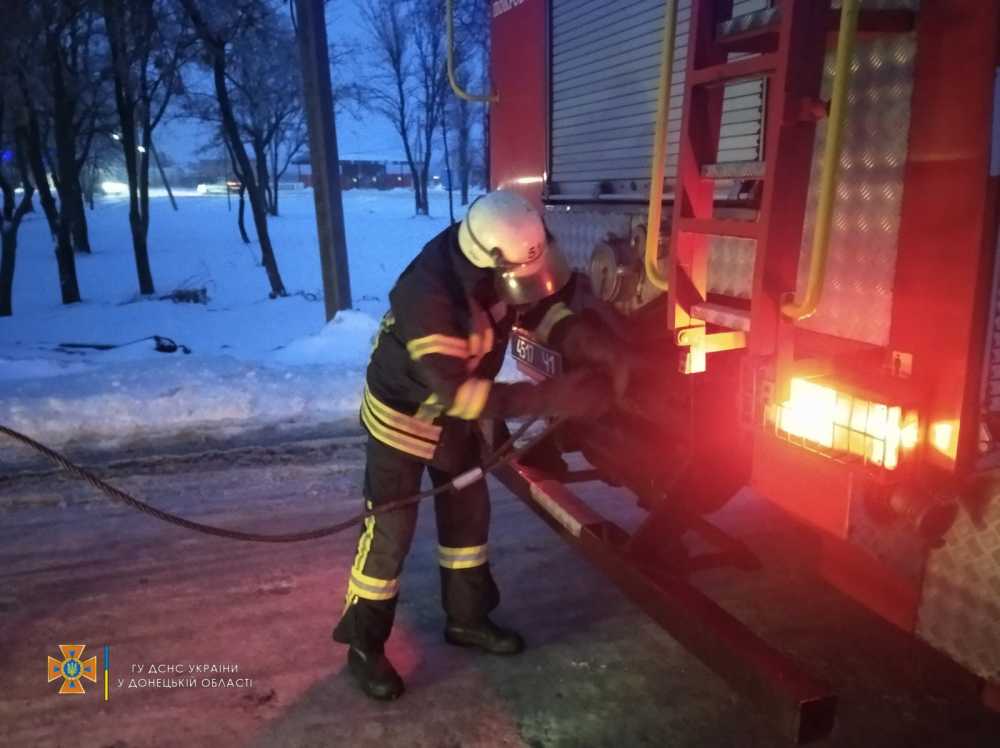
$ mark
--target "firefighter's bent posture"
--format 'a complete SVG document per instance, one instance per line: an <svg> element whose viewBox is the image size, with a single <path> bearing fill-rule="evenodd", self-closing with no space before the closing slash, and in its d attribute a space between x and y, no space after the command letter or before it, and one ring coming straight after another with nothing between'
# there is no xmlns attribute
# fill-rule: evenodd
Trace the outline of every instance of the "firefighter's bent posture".
<svg viewBox="0 0 1000 748"><path fill-rule="evenodd" d="M583 370L542 384L495 383L513 324L532 329L536 337L558 349L576 325L570 309L556 296L570 278L568 267L555 246L548 243L542 219L529 203L512 192L498 191L475 200L463 221L434 237L404 271L389 295L391 308L383 320L368 369L361 419L369 435L363 495L369 508L418 493L425 467L435 485L447 484L453 477L480 464L476 419L537 415L588 415L610 399L608 379ZM417 506L367 519L350 573L345 611L334 631L334 640L349 644L348 667L367 695L384 700L400 696L404 684L382 651L393 624L402 566L414 534ZM447 616L445 639L452 644L476 647L494 654L515 654L523 649L522 637L493 623L488 616L500 600L488 563L487 545L490 505L484 478L460 490L435 497L443 607Z"/></svg>

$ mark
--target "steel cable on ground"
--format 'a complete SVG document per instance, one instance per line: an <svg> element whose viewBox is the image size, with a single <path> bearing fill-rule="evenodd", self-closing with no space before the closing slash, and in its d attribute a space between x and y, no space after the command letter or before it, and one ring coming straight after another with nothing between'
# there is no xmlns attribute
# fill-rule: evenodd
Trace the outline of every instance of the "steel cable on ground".
<svg viewBox="0 0 1000 748"><path fill-rule="evenodd" d="M255 542L280 543L300 542L330 536L360 524L367 518L404 508L428 498L462 486L462 480L467 484L485 478L486 474L522 455L555 430L566 419L555 419L525 445L514 449L515 442L539 419L535 418L527 421L502 444L489 455L483 466L466 472L444 485L422 491L414 495L390 502L335 524L297 533L265 534L226 529L190 520L157 508L108 483L89 470L77 465L60 453L22 433L0 424L0 433L42 454L72 475L81 479L103 494L162 521L204 534L231 539Z"/></svg>

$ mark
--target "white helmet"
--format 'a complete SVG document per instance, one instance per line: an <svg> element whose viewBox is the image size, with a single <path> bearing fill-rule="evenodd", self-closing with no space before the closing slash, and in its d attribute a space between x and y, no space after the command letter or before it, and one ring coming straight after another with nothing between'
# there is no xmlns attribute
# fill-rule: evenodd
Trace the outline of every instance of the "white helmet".
<svg viewBox="0 0 1000 748"><path fill-rule="evenodd" d="M561 290L570 277L569 267L558 248L548 241L546 229L540 216L531 203L517 193L502 190L484 194L471 204L459 228L459 246L464 256L476 267L497 269L497 292L510 303L517 305L536 302Z"/></svg>

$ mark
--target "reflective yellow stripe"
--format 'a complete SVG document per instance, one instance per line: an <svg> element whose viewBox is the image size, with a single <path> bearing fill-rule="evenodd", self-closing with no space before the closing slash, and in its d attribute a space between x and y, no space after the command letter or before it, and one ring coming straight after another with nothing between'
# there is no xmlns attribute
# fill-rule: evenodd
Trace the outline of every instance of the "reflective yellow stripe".
<svg viewBox="0 0 1000 748"><path fill-rule="evenodd" d="M366 575L353 568L349 585L349 595L353 595L370 600L386 600L395 597L399 590L399 579L384 580Z"/></svg>
<svg viewBox="0 0 1000 748"><path fill-rule="evenodd" d="M391 408L376 398L366 386L364 400L370 407L374 415L386 424L407 434L427 439L435 442L440 438L441 428L419 418L401 413Z"/></svg>
<svg viewBox="0 0 1000 748"><path fill-rule="evenodd" d="M383 443L411 455L428 460L433 458L436 445L411 437L388 427L377 419L370 409L370 403L367 399L363 404L361 414L362 421L374 438Z"/></svg>
<svg viewBox="0 0 1000 748"><path fill-rule="evenodd" d="M543 344L548 342L548 338L556 324L567 317L573 314L572 310L565 304L561 302L557 302L546 312L541 321L535 328L533 332L536 338Z"/></svg>
<svg viewBox="0 0 1000 748"><path fill-rule="evenodd" d="M370 361L381 340L381 336L390 330L395 321L392 311L387 311L383 317L380 323L379 329L373 336L371 340L371 346L369 360Z"/></svg>
<svg viewBox="0 0 1000 748"><path fill-rule="evenodd" d="M383 579L364 574L360 569L352 569L352 578L359 583L373 588L384 589L398 589L399 585L399 579Z"/></svg>
<svg viewBox="0 0 1000 748"><path fill-rule="evenodd" d="M472 554L485 553L488 546L484 544L483 545L467 547L450 547L439 545L438 547L439 555L444 556L459 556Z"/></svg>
<svg viewBox="0 0 1000 748"><path fill-rule="evenodd" d="M469 353L468 341L463 339L439 334L433 334L428 336L412 340L407 343L407 350L413 360L418 360L424 356L432 354L438 354L465 359Z"/></svg>
<svg viewBox="0 0 1000 748"><path fill-rule="evenodd" d="M375 523L375 516L369 516L364 519L364 531L360 537L358 543L358 549L352 567L352 576L354 572L362 573L367 560L374 537ZM352 587L349 581L345 599L345 611L356 600L357 596L356 591ZM371 500L365 502L366 509L371 510L373 507Z"/></svg>
<svg viewBox="0 0 1000 748"><path fill-rule="evenodd" d="M361 585L356 584L353 579L348 584L349 594L352 598L360 598L378 601L390 600L398 595L398 589L386 590L379 591L368 589Z"/></svg>
<svg viewBox="0 0 1000 748"><path fill-rule="evenodd" d="M469 378L458 388L451 408L447 411L447 415L466 420L473 420L479 417L485 406L492 384L490 379Z"/></svg>
<svg viewBox="0 0 1000 748"><path fill-rule="evenodd" d="M487 561L487 545L459 548L453 548L438 545L439 563L442 567L450 569L466 569L484 565Z"/></svg>

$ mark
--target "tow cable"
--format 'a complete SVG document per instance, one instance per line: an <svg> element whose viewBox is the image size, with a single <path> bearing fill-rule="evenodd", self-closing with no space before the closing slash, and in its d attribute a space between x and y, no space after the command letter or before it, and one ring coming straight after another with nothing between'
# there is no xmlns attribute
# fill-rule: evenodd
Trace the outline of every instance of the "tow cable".
<svg viewBox="0 0 1000 748"><path fill-rule="evenodd" d="M368 518L417 504L424 499L452 490L459 490L483 478L492 471L524 454L555 430L565 419L554 419L535 437L522 446L514 448L515 444L539 418L534 418L527 421L502 444L488 456L483 465L464 472L446 484L382 505L335 524L304 532L277 534L259 534L217 527L193 521L159 509L106 482L90 471L77 465L60 453L13 429L0 425L0 433L44 455L71 474L82 479L105 495L165 522L208 535L238 540L272 543L290 543L316 539L333 535L358 525Z"/></svg>
<svg viewBox="0 0 1000 748"><path fill-rule="evenodd" d="M185 354L191 354L191 349L186 345L177 343L168 337L157 335L153 335L123 343L114 344L102 343L60 343L55 349L61 352L72 353L78 350L87 350L108 351L123 348L147 341L154 340L155 351L163 353L173 353L179 350Z"/></svg>

